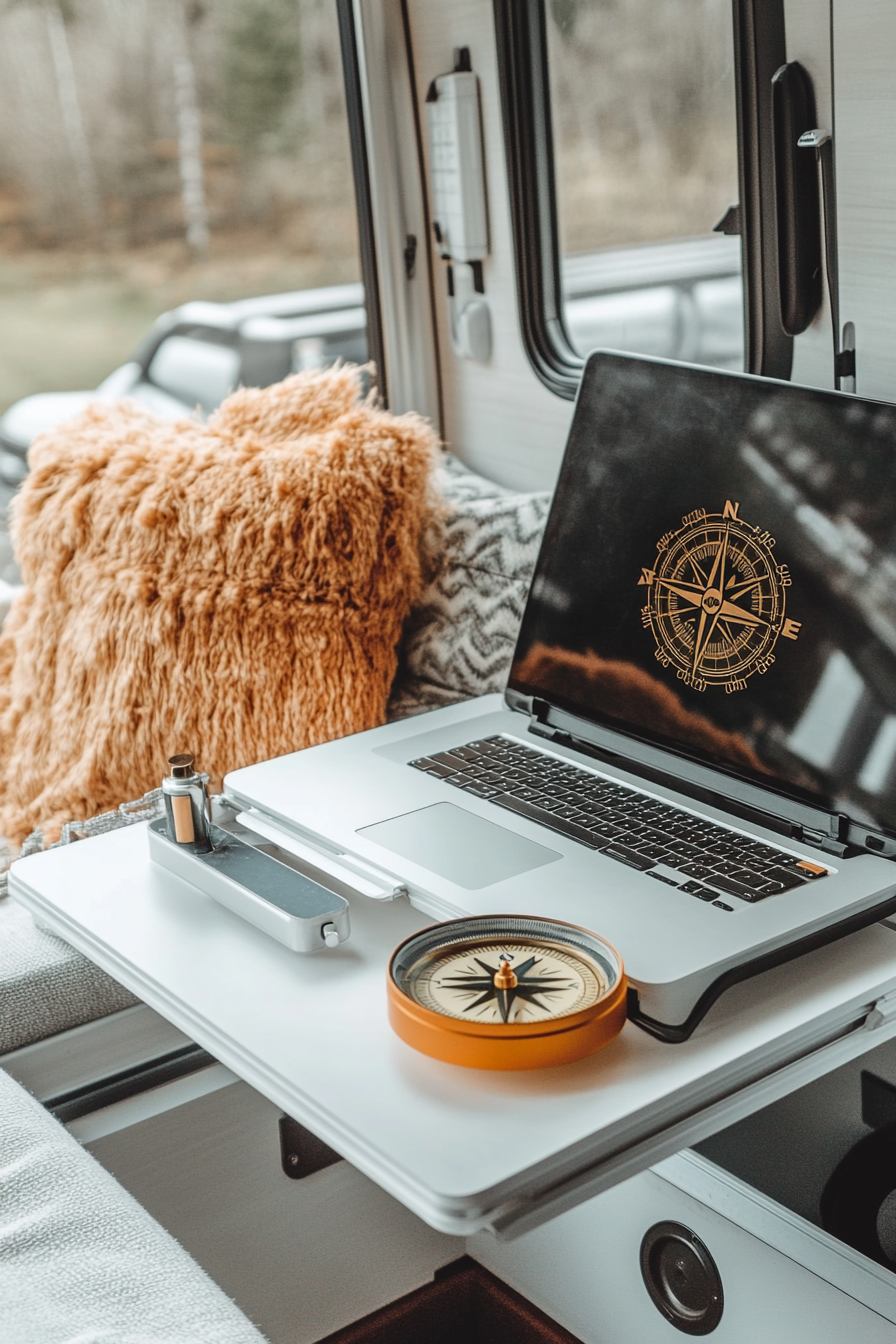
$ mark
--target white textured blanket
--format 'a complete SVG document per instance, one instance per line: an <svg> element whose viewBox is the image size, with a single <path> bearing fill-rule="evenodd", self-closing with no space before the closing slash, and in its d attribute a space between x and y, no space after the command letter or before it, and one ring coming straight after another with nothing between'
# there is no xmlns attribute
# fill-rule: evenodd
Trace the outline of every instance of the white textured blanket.
<svg viewBox="0 0 896 1344"><path fill-rule="evenodd" d="M265 1344L259 1332L167 1232L17 1083L0 1069L0 1338L4 1344Z"/></svg>

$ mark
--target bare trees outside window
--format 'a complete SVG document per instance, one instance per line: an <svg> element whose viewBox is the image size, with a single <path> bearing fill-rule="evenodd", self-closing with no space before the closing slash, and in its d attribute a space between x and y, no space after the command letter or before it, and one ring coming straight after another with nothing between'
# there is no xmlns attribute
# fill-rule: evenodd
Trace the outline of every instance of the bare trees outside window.
<svg viewBox="0 0 896 1344"><path fill-rule="evenodd" d="M93 386L124 358L158 312L191 298L221 300L358 279L355 213L335 10L332 0L0 0L0 71L4 93L0 113L0 409L31 391Z"/></svg>

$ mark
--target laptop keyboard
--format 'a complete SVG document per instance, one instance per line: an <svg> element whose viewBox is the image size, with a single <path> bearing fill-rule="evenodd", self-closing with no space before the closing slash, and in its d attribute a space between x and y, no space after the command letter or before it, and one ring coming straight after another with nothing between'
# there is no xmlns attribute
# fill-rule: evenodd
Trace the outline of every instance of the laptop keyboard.
<svg viewBox="0 0 896 1344"><path fill-rule="evenodd" d="M494 736L412 761L410 765L464 791L537 822L615 860L723 910L735 910L722 898L731 897L753 903L826 876L826 869L642 793L603 778L577 766L501 736Z"/></svg>

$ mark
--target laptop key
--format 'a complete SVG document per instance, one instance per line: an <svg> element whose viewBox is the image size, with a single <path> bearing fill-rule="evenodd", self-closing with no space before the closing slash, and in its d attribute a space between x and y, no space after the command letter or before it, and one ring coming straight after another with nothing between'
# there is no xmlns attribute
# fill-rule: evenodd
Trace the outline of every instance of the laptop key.
<svg viewBox="0 0 896 1344"><path fill-rule="evenodd" d="M494 787L476 782L471 782L462 786L464 791L469 793L474 796L486 799L494 798L498 792Z"/></svg>
<svg viewBox="0 0 896 1344"><path fill-rule="evenodd" d="M462 771L465 767L465 763L460 757L456 756L449 752L442 752L433 755L430 759L433 762L458 771Z"/></svg>
<svg viewBox="0 0 896 1344"><path fill-rule="evenodd" d="M613 840L617 840L626 833L622 827L612 825L612 824L602 822L584 823L595 838L602 838L608 843Z"/></svg>
<svg viewBox="0 0 896 1344"><path fill-rule="evenodd" d="M675 856L681 860L696 859L701 855L700 849L695 846L679 840L673 839L669 836L666 842L666 847L669 854Z"/></svg>
<svg viewBox="0 0 896 1344"><path fill-rule="evenodd" d="M713 869L706 864L702 864L698 862L689 862L687 863L678 865L683 873L689 876L697 879L711 881L715 875Z"/></svg>
<svg viewBox="0 0 896 1344"><path fill-rule="evenodd" d="M445 765L430 758L420 758L409 763L412 767L438 777L442 778L447 777L457 772Z"/></svg>
<svg viewBox="0 0 896 1344"><path fill-rule="evenodd" d="M753 875L751 871L740 864L727 859L720 859L712 863L714 870L719 873L749 883L750 879Z"/></svg>
<svg viewBox="0 0 896 1344"><path fill-rule="evenodd" d="M702 885L698 882L692 880L680 886L680 890L688 894L696 896L700 899L707 902L714 901L717 897L717 893L711 889Z"/></svg>
<svg viewBox="0 0 896 1344"><path fill-rule="evenodd" d="M450 749L452 755L459 757L463 760L477 761L482 758L483 753L472 744L471 744Z"/></svg>
<svg viewBox="0 0 896 1344"><path fill-rule="evenodd" d="M763 899L763 895L755 889L733 879L720 874L713 873L706 879L723 891L751 903Z"/></svg>
<svg viewBox="0 0 896 1344"><path fill-rule="evenodd" d="M678 884L675 880L653 869L645 872L645 875L669 885L677 888Z"/></svg>
<svg viewBox="0 0 896 1344"><path fill-rule="evenodd" d="M591 849L597 849L601 847L599 840L581 825L558 817L535 804L505 793L491 797L491 801L504 808L537 822L554 831L578 842Z"/></svg>
<svg viewBox="0 0 896 1344"><path fill-rule="evenodd" d="M645 825L641 830L640 834L647 843L662 844L668 840L664 832L655 829L649 825Z"/></svg>
<svg viewBox="0 0 896 1344"><path fill-rule="evenodd" d="M644 856L652 859L657 862L662 860L668 862L667 850L661 845L649 842L647 843L641 843L636 846L638 852Z"/></svg>
<svg viewBox="0 0 896 1344"><path fill-rule="evenodd" d="M752 879L750 884L759 897L763 898L770 895L776 895L785 889L780 882L766 879L763 874Z"/></svg>
<svg viewBox="0 0 896 1344"><path fill-rule="evenodd" d="M607 856L638 870L644 871L654 866L654 860L644 857L636 851L618 842L614 842L603 848L602 853Z"/></svg>
<svg viewBox="0 0 896 1344"><path fill-rule="evenodd" d="M817 880L817 876L825 876L824 872L816 874L805 871L795 864L788 864L788 866L770 866L763 871L766 879L780 882L785 889L791 889L805 885L813 880Z"/></svg>

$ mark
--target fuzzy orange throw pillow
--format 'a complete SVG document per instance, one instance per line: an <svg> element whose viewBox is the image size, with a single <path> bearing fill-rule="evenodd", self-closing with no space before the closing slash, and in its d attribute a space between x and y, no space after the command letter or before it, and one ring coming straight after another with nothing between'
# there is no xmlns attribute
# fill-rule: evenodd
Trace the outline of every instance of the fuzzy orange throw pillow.
<svg viewBox="0 0 896 1344"><path fill-rule="evenodd" d="M190 749L216 782L228 770L383 723L403 620L421 587L420 539L427 514L435 436L416 415L393 416L359 400L359 372L343 368L295 376L272 388L237 391L205 424L160 422L132 404L95 404L79 419L38 439L29 456L31 471L14 504L13 536L26 587L7 619L0 641L0 833L20 842L37 825L52 839L66 819L90 817L158 785L169 754Z"/></svg>

